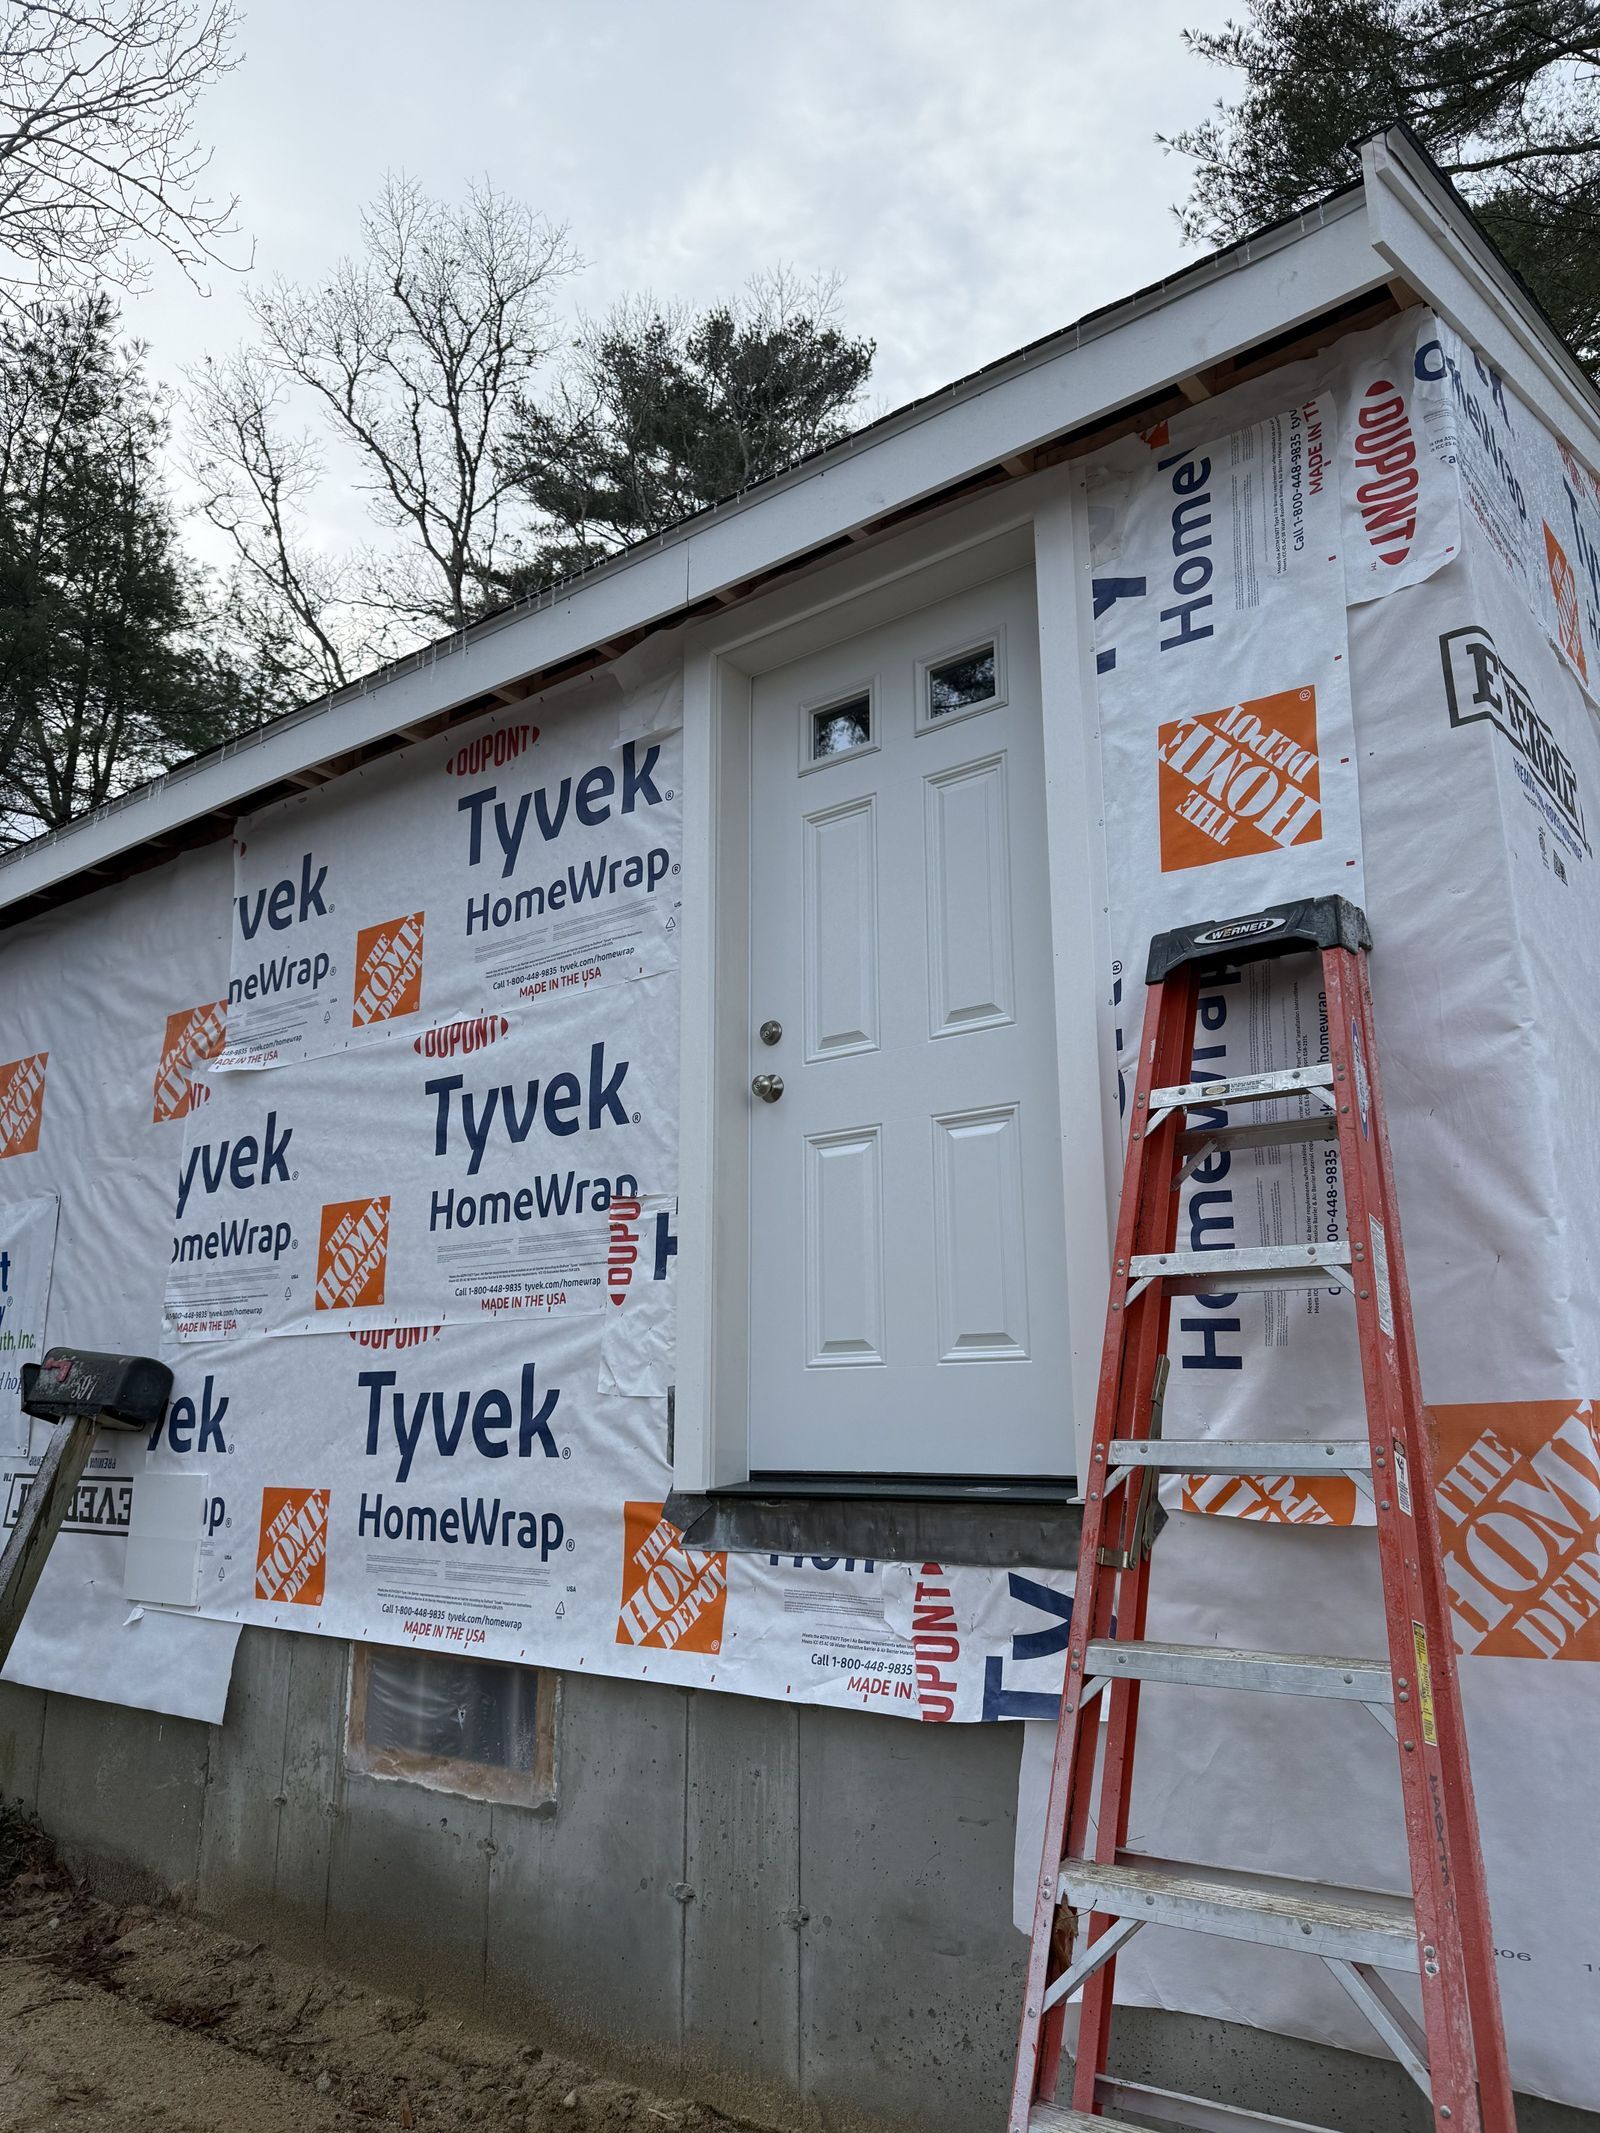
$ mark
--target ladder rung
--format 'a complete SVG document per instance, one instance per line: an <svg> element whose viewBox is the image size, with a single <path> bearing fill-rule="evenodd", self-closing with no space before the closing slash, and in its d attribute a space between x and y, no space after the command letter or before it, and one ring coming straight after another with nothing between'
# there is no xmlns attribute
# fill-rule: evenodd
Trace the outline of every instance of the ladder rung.
<svg viewBox="0 0 1600 2133"><path fill-rule="evenodd" d="M1393 1699L1389 1665L1372 1659L1277 1653L1155 1642L1102 1640L1089 1644L1085 1664L1090 1675L1120 1676L1145 1681L1387 1703Z"/></svg>
<svg viewBox="0 0 1600 2133"><path fill-rule="evenodd" d="M1371 1471L1371 1450L1368 1440L1335 1440L1173 1439L1114 1439L1109 1446L1109 1466L1148 1466L1164 1472L1182 1473L1308 1476L1324 1472L1346 1473Z"/></svg>
<svg viewBox="0 0 1600 2133"><path fill-rule="evenodd" d="M1328 2129L1272 2114L1267 2114L1103 2075L1097 2082L1097 2093L1111 2105L1138 2113L1138 2119L1181 2130L1187 2133L1251 2133L1330 2133ZM1099 2117L1084 2121L1087 2125L1103 2128L1127 2125L1127 2121Z"/></svg>
<svg viewBox="0 0 1600 2133"><path fill-rule="evenodd" d="M1338 1124L1334 1113L1184 1131L1178 1138L1178 1151L1185 1156L1196 1155L1209 1148L1233 1150L1291 1145L1313 1141L1337 1140Z"/></svg>
<svg viewBox="0 0 1600 2133"><path fill-rule="evenodd" d="M1081 1913L1090 1912L1390 1968L1413 1969L1416 1963L1414 1908L1410 1899L1381 1892L1332 1888L1320 1883L1129 1856L1108 1864L1063 1859L1058 1886L1062 1899Z"/></svg>
<svg viewBox="0 0 1600 2133"><path fill-rule="evenodd" d="M1129 1282L1163 1280L1173 1292L1216 1293L1295 1286L1349 1286L1350 1248L1346 1241L1332 1241L1321 1244L1258 1246L1229 1250L1193 1250L1134 1255L1129 1262Z"/></svg>
<svg viewBox="0 0 1600 2133"><path fill-rule="evenodd" d="M1303 1093L1309 1089L1332 1088L1334 1068L1326 1062L1297 1068L1278 1070L1253 1076L1233 1077L1209 1082L1194 1082L1151 1090L1149 1101L1150 1116L1174 1108L1194 1108Z"/></svg>

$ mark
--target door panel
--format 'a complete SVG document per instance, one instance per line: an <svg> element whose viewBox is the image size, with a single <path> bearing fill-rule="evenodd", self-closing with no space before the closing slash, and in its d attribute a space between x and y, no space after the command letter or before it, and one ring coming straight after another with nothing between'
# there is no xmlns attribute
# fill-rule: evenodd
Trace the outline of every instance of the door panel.
<svg viewBox="0 0 1600 2133"><path fill-rule="evenodd" d="M756 678L752 693L750 1076L781 1075L782 1097L750 1101L750 1445L752 1470L1018 1476L1068 1474L1073 1464L1039 692L1032 573L996 580ZM766 1021L783 1026L774 1045L757 1036Z"/></svg>

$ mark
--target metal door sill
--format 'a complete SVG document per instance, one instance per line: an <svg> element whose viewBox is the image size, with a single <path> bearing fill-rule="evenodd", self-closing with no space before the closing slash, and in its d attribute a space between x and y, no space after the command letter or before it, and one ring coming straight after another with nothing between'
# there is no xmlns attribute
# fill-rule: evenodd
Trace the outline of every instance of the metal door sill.
<svg viewBox="0 0 1600 2133"><path fill-rule="evenodd" d="M1072 1568L1076 1560L1082 1512L1073 1478L757 1473L747 1481L702 1494L674 1490L663 1508L691 1548L788 1557L847 1558L1000 1568Z"/></svg>

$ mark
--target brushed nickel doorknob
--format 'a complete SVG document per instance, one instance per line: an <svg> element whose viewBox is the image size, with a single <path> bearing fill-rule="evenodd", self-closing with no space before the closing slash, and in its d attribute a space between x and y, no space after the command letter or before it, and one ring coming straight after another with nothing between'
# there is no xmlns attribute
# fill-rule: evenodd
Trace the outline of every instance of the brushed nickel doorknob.
<svg viewBox="0 0 1600 2133"><path fill-rule="evenodd" d="M752 1092L765 1103L774 1103L780 1099L784 1091L784 1083L782 1077L774 1073L763 1073L755 1076L751 1084Z"/></svg>

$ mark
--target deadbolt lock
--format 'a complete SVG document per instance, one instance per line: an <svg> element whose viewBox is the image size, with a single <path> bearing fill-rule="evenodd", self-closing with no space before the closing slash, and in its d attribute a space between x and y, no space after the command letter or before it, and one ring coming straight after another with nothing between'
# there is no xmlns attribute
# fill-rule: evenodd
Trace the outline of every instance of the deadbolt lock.
<svg viewBox="0 0 1600 2133"><path fill-rule="evenodd" d="M753 1093L764 1102L774 1103L780 1099L784 1091L784 1083L780 1075L772 1073L762 1073L753 1078L751 1086Z"/></svg>
<svg viewBox="0 0 1600 2133"><path fill-rule="evenodd" d="M774 1046L780 1042L783 1032L781 1023L773 1019L768 1019L761 1024L758 1032L761 1042L768 1047Z"/></svg>

